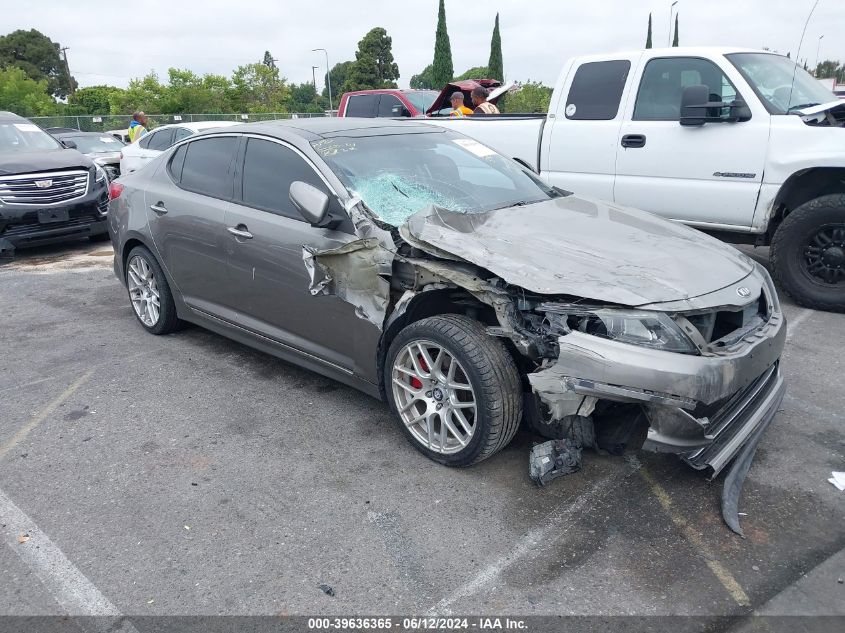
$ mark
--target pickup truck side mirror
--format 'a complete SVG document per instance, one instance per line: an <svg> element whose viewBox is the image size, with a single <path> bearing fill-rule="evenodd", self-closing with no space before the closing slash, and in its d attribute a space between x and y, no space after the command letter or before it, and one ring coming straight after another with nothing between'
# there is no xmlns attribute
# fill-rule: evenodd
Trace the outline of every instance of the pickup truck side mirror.
<svg viewBox="0 0 845 633"><path fill-rule="evenodd" d="M324 221L328 213L329 201L328 195L310 184L300 181L295 181L290 185L289 195L290 199L300 212L307 222L313 225L317 225Z"/></svg>
<svg viewBox="0 0 845 633"><path fill-rule="evenodd" d="M711 94L708 85L692 85L684 88L681 99L681 103L679 123L683 126L701 126L708 122L741 122L751 119L751 113L746 103L739 96L731 103L719 101L710 101ZM727 117L721 114L723 108L729 108L730 112Z"/></svg>
<svg viewBox="0 0 845 633"><path fill-rule="evenodd" d="M410 117L411 114L407 107L401 104L393 106L391 111L393 117Z"/></svg>
<svg viewBox="0 0 845 633"><path fill-rule="evenodd" d="M69 139L64 140L60 141L63 146L64 147L68 149L76 149L77 145L74 140Z"/></svg>

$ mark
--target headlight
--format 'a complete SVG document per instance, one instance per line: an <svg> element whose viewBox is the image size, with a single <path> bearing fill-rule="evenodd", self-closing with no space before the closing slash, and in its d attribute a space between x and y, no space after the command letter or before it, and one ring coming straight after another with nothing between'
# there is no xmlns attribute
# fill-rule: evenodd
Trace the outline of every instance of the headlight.
<svg viewBox="0 0 845 633"><path fill-rule="evenodd" d="M95 169L95 182L102 182L107 179L107 175L105 171L99 164L95 163L94 165Z"/></svg>
<svg viewBox="0 0 845 633"><path fill-rule="evenodd" d="M546 315L552 323L572 331L576 331L633 345L664 351L689 354L698 354L698 349L676 323L665 313L660 312L607 309L602 308L592 309L572 305L569 311L564 306L556 307ZM540 308L550 308L549 303Z"/></svg>

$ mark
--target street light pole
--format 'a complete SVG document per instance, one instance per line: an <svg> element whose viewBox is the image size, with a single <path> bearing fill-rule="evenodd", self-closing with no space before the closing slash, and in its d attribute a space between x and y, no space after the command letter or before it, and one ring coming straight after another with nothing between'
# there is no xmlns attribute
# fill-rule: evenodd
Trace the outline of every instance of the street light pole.
<svg viewBox="0 0 845 633"><path fill-rule="evenodd" d="M316 94L316 75L315 73L316 69L320 66L312 66L312 79L314 87Z"/></svg>
<svg viewBox="0 0 845 633"><path fill-rule="evenodd" d="M327 86L330 108L330 112L334 111L333 110L333 106L331 86L331 82L329 62L328 55L326 49L322 48L316 48L311 50L312 52L323 51L325 54L326 59L327 77Z"/></svg>
<svg viewBox="0 0 845 633"><path fill-rule="evenodd" d="M814 75L818 70L819 64L819 57L821 40L825 37L823 33L818 39L817 49L816 62L816 67L814 71Z"/></svg>
<svg viewBox="0 0 845 633"><path fill-rule="evenodd" d="M671 3L670 7L669 24L669 28L667 42L667 46L671 47L672 39L672 20L674 11L674 7L677 5L679 0L675 0L675 1Z"/></svg>

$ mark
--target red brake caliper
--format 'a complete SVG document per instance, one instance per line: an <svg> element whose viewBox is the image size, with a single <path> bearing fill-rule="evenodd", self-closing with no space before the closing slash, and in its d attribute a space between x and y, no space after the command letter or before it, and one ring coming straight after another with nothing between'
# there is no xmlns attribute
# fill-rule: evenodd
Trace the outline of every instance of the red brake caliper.
<svg viewBox="0 0 845 633"><path fill-rule="evenodd" d="M421 389L423 385L421 381L416 377L412 377L410 381L411 386L416 389ZM418 360L424 371L430 371L422 355L423 354L418 354Z"/></svg>

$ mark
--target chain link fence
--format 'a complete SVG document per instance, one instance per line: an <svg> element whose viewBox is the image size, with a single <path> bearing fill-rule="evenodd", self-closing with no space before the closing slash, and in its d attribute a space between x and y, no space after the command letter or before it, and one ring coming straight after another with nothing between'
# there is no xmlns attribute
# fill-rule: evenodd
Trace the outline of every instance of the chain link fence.
<svg viewBox="0 0 845 633"><path fill-rule="evenodd" d="M80 115L78 116L60 116L30 117L31 121L43 129L52 128L64 128L90 132L104 132L114 130L127 130L131 117L124 115ZM328 116L323 113L251 113L247 114L233 113L225 114L188 114L148 115L148 129L153 129L161 125L185 122L214 121L233 121L252 122L283 119L321 117Z"/></svg>

